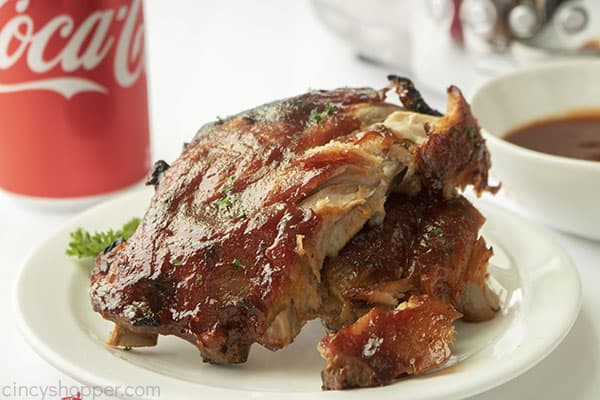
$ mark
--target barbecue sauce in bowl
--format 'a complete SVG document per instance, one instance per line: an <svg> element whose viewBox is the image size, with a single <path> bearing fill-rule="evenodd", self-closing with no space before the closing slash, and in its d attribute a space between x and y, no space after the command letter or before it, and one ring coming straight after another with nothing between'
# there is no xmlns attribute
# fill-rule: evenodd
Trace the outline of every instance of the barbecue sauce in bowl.
<svg viewBox="0 0 600 400"><path fill-rule="evenodd" d="M562 116L551 117L535 121L512 130L502 137L507 141L525 148L553 155L592 161L600 161L600 110L576 112Z"/></svg>

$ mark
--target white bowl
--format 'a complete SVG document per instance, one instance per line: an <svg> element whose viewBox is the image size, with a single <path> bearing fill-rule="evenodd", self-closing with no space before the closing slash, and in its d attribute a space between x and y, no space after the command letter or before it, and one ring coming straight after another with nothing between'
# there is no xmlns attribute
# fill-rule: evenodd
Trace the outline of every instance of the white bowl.
<svg viewBox="0 0 600 400"><path fill-rule="evenodd" d="M600 109L600 60L584 60L548 64L527 68L490 80L477 90L471 102L473 113L479 119L491 153L494 174L503 182L505 195L515 202L519 207L536 219L555 228L595 240L600 240L600 162L571 159L530 150L507 142L501 137L515 127L551 115L563 114L578 109Z"/></svg>

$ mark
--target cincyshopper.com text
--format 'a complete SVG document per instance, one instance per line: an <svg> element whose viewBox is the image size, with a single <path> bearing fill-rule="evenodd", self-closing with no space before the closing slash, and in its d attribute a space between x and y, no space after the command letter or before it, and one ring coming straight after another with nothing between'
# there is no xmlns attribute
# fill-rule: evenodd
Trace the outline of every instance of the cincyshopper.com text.
<svg viewBox="0 0 600 400"><path fill-rule="evenodd" d="M53 385L23 385L13 382L9 385L0 385L0 398L7 399L24 399L47 400L75 399L88 400L97 400L104 399L108 397L118 397L126 399L149 398L156 399L160 398L160 387L148 385L112 386L96 386L74 385L67 385L59 380L57 384Z"/></svg>

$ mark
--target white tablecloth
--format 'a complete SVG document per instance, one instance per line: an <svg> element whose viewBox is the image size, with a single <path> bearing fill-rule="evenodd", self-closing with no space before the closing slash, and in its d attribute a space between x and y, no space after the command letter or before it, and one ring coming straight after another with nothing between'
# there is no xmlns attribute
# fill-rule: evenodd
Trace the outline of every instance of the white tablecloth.
<svg viewBox="0 0 600 400"><path fill-rule="evenodd" d="M203 123L270 100L299 93L311 88L329 88L355 85L381 87L385 82L385 74L396 71L359 62L349 48L323 28L314 17L310 4L304 1L282 1L274 0L257 2L229 1L169 1L149 0L146 5L146 27L151 110L151 121L154 159L173 160L178 154L184 141L188 140ZM561 400L567 399L600 400L600 291L595 287L600 281L600 244L557 233L555 235L575 261L583 282L583 308L571 332L560 346L547 358L534 368L512 381L475 398L483 400L530 399ZM0 303L6 306L0 343L0 388L7 385L76 385L72 380L46 363L27 346L14 325L14 284L19 266L34 246L42 241L75 213L71 212L57 213L26 208L0 192L0 267L5 275L0 281ZM444 98L425 92L435 106L443 106ZM62 267L48 264L48 268Z"/></svg>

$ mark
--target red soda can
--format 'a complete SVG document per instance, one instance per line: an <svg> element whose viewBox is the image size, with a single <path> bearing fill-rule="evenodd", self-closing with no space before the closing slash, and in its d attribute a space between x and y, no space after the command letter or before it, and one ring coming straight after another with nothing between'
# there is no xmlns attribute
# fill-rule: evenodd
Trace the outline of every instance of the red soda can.
<svg viewBox="0 0 600 400"><path fill-rule="evenodd" d="M0 188L15 194L36 198L69 199L101 195L131 186L144 178L150 167L147 89L144 55L144 24L142 0L0 0Z"/></svg>

